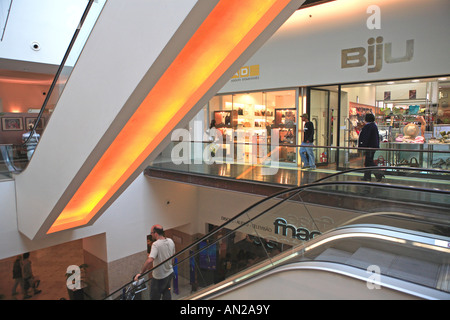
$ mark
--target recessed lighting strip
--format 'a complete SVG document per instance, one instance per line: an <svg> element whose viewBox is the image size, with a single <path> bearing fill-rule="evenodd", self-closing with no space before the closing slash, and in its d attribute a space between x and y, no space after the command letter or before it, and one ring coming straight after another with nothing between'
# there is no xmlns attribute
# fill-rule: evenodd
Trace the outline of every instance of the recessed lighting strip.
<svg viewBox="0 0 450 320"><path fill-rule="evenodd" d="M52 233L86 225L118 190L178 123L232 65L236 60L282 11L289 4L291 0L221 0L211 12L165 72L97 163L47 232Z"/></svg>

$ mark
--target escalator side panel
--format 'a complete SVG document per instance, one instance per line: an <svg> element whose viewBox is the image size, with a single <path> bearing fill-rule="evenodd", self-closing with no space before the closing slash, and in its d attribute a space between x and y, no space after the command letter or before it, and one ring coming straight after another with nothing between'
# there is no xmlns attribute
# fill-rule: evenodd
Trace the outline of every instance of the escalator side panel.
<svg viewBox="0 0 450 320"><path fill-rule="evenodd" d="M364 281L336 273L318 270L292 270L273 274L224 294L217 297L218 300L237 300L241 299L264 300L306 300L348 299L353 300L364 299L376 300L397 299L418 299L417 297L387 288L382 287L379 289L369 289Z"/></svg>

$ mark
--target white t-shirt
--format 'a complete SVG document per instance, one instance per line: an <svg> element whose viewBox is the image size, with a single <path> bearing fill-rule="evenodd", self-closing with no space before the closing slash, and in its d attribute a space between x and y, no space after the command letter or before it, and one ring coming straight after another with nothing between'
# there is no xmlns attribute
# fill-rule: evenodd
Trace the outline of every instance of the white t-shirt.
<svg viewBox="0 0 450 320"><path fill-rule="evenodd" d="M154 258L153 266L157 266L161 263L168 259L175 254L175 246L173 241L168 238L164 238L166 239L161 239L156 241L152 244L151 251L149 257ZM165 278L170 275L173 271L172 261L168 261L159 267L153 270L153 277L156 279L161 279Z"/></svg>

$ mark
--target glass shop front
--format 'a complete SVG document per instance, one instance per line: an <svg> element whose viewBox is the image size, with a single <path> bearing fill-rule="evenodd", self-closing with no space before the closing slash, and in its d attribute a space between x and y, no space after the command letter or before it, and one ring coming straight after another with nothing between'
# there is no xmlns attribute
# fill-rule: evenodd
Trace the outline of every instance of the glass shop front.
<svg viewBox="0 0 450 320"><path fill-rule="evenodd" d="M302 164L297 150L302 141L303 123L301 117L302 113L308 113L315 129L314 151L316 163L319 168L341 169L361 166L362 154L356 149L359 133L364 124L365 113L374 113L380 134L381 149L376 155L378 165L405 165L429 168L439 166L438 161L445 165L450 159L441 159L439 154L433 155L432 150L449 151L450 141L450 109L447 104L450 91L450 77L430 78L393 80L368 83L348 84L314 87L307 87L228 94L220 94L213 97L205 108L205 127L209 127L213 120L224 140L236 141L236 132L244 132L244 150L243 163L255 163L255 157L251 160L253 146L259 146L263 143L270 145L273 137L277 138L280 164L289 166ZM257 151L256 164L264 161Z"/></svg>

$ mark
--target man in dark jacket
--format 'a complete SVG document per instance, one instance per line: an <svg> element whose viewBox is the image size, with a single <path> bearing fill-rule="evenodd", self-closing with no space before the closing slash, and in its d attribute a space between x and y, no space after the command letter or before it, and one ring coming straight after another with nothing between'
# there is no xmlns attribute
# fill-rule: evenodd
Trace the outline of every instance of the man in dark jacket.
<svg viewBox="0 0 450 320"><path fill-rule="evenodd" d="M314 137L314 127L313 123L309 119L309 114L303 114L301 119L305 122L304 129L303 140L299 151L303 164L303 168L316 169L316 167L313 147Z"/></svg>
<svg viewBox="0 0 450 320"><path fill-rule="evenodd" d="M365 117L365 125L361 131L359 136L358 147L363 148L379 148L379 133L378 128L374 121L375 121L375 117L372 113L368 113ZM364 150L365 155L365 159L364 166L369 167L375 166L374 160L373 160L376 150ZM364 174L364 178L361 180L367 181L371 181L371 170L366 170ZM378 182L380 182L384 175L378 172L373 172Z"/></svg>

